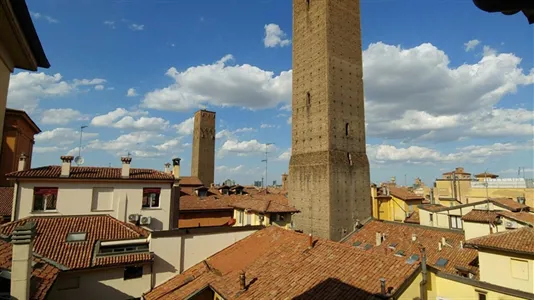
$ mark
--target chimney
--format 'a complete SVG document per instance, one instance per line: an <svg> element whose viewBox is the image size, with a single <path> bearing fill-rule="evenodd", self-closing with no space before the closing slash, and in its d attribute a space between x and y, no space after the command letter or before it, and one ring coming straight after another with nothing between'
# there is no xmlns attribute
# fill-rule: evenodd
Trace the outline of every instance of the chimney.
<svg viewBox="0 0 534 300"><path fill-rule="evenodd" d="M62 165L61 168L61 177L69 177L70 175L71 164L74 158L73 156L61 156Z"/></svg>
<svg viewBox="0 0 534 300"><path fill-rule="evenodd" d="M244 271L243 270L240 274L240 278L239 276L240 282L240 289L241 291L245 291L246 289L246 276Z"/></svg>
<svg viewBox="0 0 534 300"><path fill-rule="evenodd" d="M22 152L19 158L18 167L17 171L22 171L26 169L26 166L27 156L23 153Z"/></svg>
<svg viewBox="0 0 534 300"><path fill-rule="evenodd" d="M129 157L121 157L122 166L121 175L122 178L129 178L130 172L130 166L132 159L132 158L128 156Z"/></svg>
<svg viewBox="0 0 534 300"><path fill-rule="evenodd" d="M460 249L463 249L463 241L460 241Z"/></svg>
<svg viewBox="0 0 534 300"><path fill-rule="evenodd" d="M382 234L380 232L376 232L376 239L375 237L376 246L380 246L382 242Z"/></svg>
<svg viewBox="0 0 534 300"><path fill-rule="evenodd" d="M382 278L380 278L381 293L382 295L386 295L387 294L386 291L386 279Z"/></svg>
<svg viewBox="0 0 534 300"><path fill-rule="evenodd" d="M442 249L442 243L440 242L438 242L438 250L441 251Z"/></svg>
<svg viewBox="0 0 534 300"><path fill-rule="evenodd" d="M313 238L311 232L309 235L309 249L313 248Z"/></svg>
<svg viewBox="0 0 534 300"><path fill-rule="evenodd" d="M28 222L16 228L15 228L12 234L12 254L11 277L11 295L13 299L30 299L30 285L32 269L32 256L33 240L35 233L35 223L31 222Z"/></svg>
<svg viewBox="0 0 534 300"><path fill-rule="evenodd" d="M448 245L447 244L445 237L442 237L441 240L441 244L444 246Z"/></svg>
<svg viewBox="0 0 534 300"><path fill-rule="evenodd" d="M413 242L415 242L417 238L416 234L414 233L413 233L411 238Z"/></svg>
<svg viewBox="0 0 534 300"><path fill-rule="evenodd" d="M164 164L165 168L164 172L167 174L170 174L171 173L170 168L171 164L170 163L166 163Z"/></svg>
<svg viewBox="0 0 534 300"><path fill-rule="evenodd" d="M174 158L172 159L173 169L172 173L176 179L180 177L180 163L181 159L179 158Z"/></svg>

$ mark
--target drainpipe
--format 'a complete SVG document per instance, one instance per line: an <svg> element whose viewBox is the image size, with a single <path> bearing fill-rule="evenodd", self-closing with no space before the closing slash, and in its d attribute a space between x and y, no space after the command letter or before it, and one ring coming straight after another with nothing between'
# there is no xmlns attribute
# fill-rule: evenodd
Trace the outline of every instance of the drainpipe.
<svg viewBox="0 0 534 300"><path fill-rule="evenodd" d="M423 300L427 300L426 294L427 276L426 251L424 247L420 249L421 253L421 269L422 279L420 283L420 299Z"/></svg>

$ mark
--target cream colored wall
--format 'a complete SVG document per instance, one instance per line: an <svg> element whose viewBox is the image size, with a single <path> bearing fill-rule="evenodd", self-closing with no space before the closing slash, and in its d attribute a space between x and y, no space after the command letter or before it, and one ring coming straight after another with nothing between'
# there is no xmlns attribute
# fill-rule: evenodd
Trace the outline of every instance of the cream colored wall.
<svg viewBox="0 0 534 300"><path fill-rule="evenodd" d="M420 292L419 283L420 283L422 279L422 275L420 274L419 273L406 289L399 297L398 299L401 300L411 300L416 299L420 296ZM387 283L386 281L386 285L387 287Z"/></svg>
<svg viewBox="0 0 534 300"><path fill-rule="evenodd" d="M473 222L469 222L463 221L464 231L466 241L467 240L478 237L488 235L490 234L490 229L489 224L479 223ZM506 231L513 230L515 229L507 229L505 225L507 221L508 222L513 222L513 220L506 218L502 218L502 223L497 225L493 226L493 233L496 233ZM514 222L517 224L517 229L524 227L524 225L518 222Z"/></svg>
<svg viewBox="0 0 534 300"><path fill-rule="evenodd" d="M5 112L7 100L7 95L9 83L10 76L11 72L7 66L3 61L3 57L0 57L0 142L3 141L3 129L5 118ZM1 50L0 54L3 54Z"/></svg>
<svg viewBox="0 0 534 300"><path fill-rule="evenodd" d="M56 299L60 300L67 299L85 300L100 299L129 299L137 297L141 297L143 293L150 290L151 278L150 265L143 266L143 277L126 280L123 279L124 271L124 266L111 269L97 269L88 271L72 272L62 272L52 287L47 299ZM66 290L58 290L59 283L73 277L79 277L79 288Z"/></svg>
<svg viewBox="0 0 534 300"><path fill-rule="evenodd" d="M150 250L156 254L154 265L155 281L157 285L184 271L205 259L255 232L257 230L248 230L247 231L205 234L198 235L192 234L181 236L159 237L152 237L150 245Z"/></svg>
<svg viewBox="0 0 534 300"><path fill-rule="evenodd" d="M498 285L531 293L534 293L534 262L532 258L528 259L519 257L511 256L509 253L503 254L492 253L484 251L479 251L479 264L480 280L490 283ZM512 259L524 261L528 262L528 269L527 279L514 278L512 275Z"/></svg>
<svg viewBox="0 0 534 300"><path fill-rule="evenodd" d="M55 182L44 182L40 183L30 182L20 182L20 191L17 208L16 219L37 215L77 215L100 214L109 214L118 219L126 222L129 214L139 214L152 217L152 223L148 227L154 230L165 230L169 229L171 190L170 183L138 183L112 182L108 183L90 182L62 182L59 180ZM32 212L34 187L58 187L57 203L55 212ZM114 187L112 210L93 210L92 208L94 187ZM142 208L142 190L147 187L157 187L161 188L160 201L160 208Z"/></svg>
<svg viewBox="0 0 534 300"><path fill-rule="evenodd" d="M478 297L479 293L476 291L482 291L487 292L486 297L487 300L516 300L523 299L512 296L487 290L481 288L439 277L429 271L429 283L427 286L427 298L430 299L449 300L472 299L479 299Z"/></svg>
<svg viewBox="0 0 534 300"><path fill-rule="evenodd" d="M526 202L525 204L529 206L534 207L534 188L488 188L487 194L486 193L486 189L480 188L471 188L469 191L469 202L473 202L485 199L488 194L490 198L498 198L500 197L511 198L517 201L517 197L525 197Z"/></svg>

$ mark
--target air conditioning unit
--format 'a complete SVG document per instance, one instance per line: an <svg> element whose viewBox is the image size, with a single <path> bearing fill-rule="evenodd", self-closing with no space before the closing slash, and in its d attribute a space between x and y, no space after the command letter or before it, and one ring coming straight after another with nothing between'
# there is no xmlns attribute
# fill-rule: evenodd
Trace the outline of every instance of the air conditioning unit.
<svg viewBox="0 0 534 300"><path fill-rule="evenodd" d="M508 229L516 229L517 227L517 223L512 221L513 222L506 222L505 227Z"/></svg>
<svg viewBox="0 0 534 300"><path fill-rule="evenodd" d="M151 217L149 216L141 216L139 225L150 225L151 221Z"/></svg>
<svg viewBox="0 0 534 300"><path fill-rule="evenodd" d="M140 215L138 214L131 214L128 216L128 220L131 222L138 222L140 217Z"/></svg>

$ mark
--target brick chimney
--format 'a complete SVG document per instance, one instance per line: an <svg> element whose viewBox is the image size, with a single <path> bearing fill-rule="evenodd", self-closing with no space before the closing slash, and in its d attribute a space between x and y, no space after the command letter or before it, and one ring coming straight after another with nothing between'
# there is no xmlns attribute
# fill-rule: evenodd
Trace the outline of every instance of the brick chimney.
<svg viewBox="0 0 534 300"><path fill-rule="evenodd" d="M172 173L176 179L180 177L180 163L181 159L179 158L174 158L172 159L173 169Z"/></svg>
<svg viewBox="0 0 534 300"><path fill-rule="evenodd" d="M380 246L382 243L382 234L380 232L376 232L375 242L376 246Z"/></svg>
<svg viewBox="0 0 534 300"><path fill-rule="evenodd" d="M166 163L164 164L165 168L165 172L166 174L170 174L171 173L170 168L171 164L170 163Z"/></svg>
<svg viewBox="0 0 534 300"><path fill-rule="evenodd" d="M131 157L121 157L122 166L121 175L122 178L129 178L130 172L130 166L132 159Z"/></svg>
<svg viewBox="0 0 534 300"><path fill-rule="evenodd" d="M12 253L11 280L11 295L13 299L30 299L30 285L32 270L32 255L33 241L35 233L35 223L31 222L28 222L16 228L15 229L12 234Z"/></svg>
<svg viewBox="0 0 534 300"><path fill-rule="evenodd" d="M17 171L22 171L26 169L27 160L27 156L23 153L22 152L19 158L18 167Z"/></svg>
<svg viewBox="0 0 534 300"><path fill-rule="evenodd" d="M61 156L60 158L62 162L61 171L61 177L68 177L70 176L71 164L74 158L73 156Z"/></svg>

